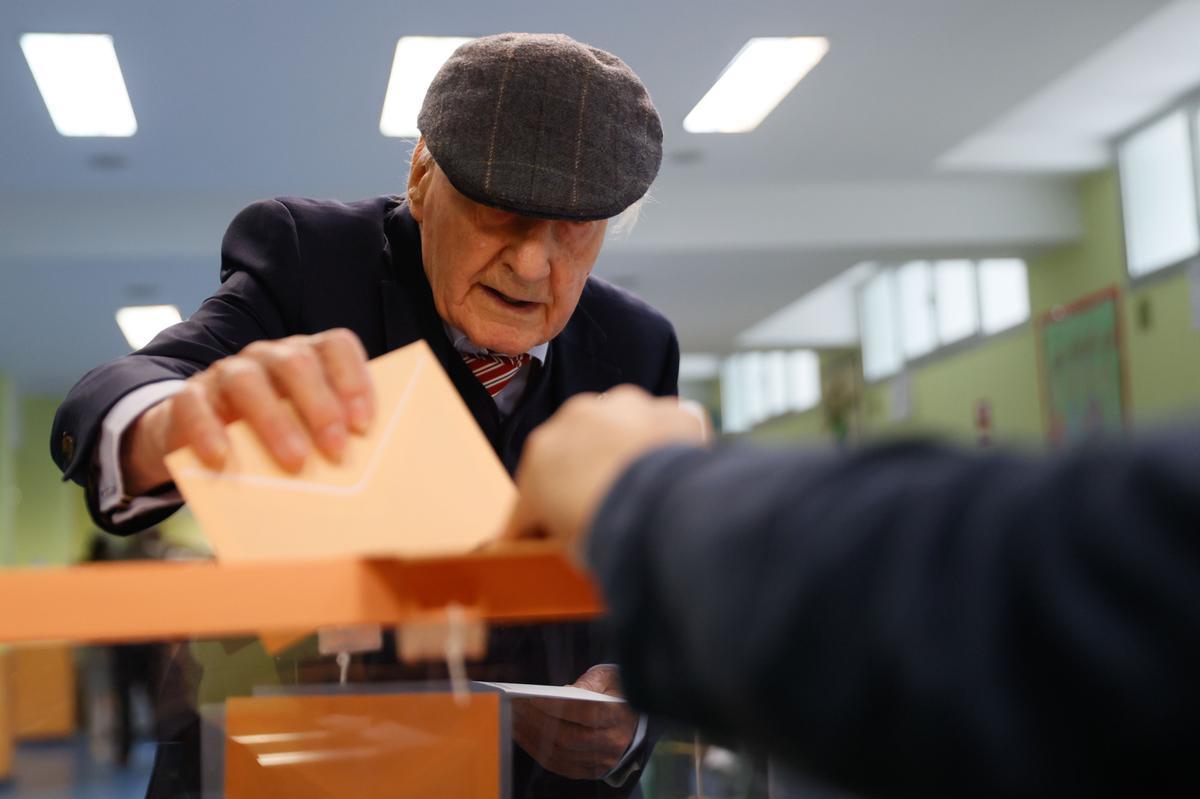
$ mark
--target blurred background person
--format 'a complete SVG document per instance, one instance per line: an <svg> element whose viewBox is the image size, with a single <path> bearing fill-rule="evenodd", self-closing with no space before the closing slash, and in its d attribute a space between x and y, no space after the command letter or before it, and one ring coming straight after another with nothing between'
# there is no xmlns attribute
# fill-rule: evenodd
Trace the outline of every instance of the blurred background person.
<svg viewBox="0 0 1200 799"><path fill-rule="evenodd" d="M128 766L134 743L140 737L158 739L158 699L163 675L169 655L168 647L156 642L114 644L107 648L108 668L104 670L111 678L110 688L114 706L112 738L114 760L120 767ZM119 544L99 533L93 540L88 562L93 562L166 559L167 553L159 531L153 529ZM137 722L148 718L148 726L139 733ZM98 707L93 700L88 706Z"/></svg>

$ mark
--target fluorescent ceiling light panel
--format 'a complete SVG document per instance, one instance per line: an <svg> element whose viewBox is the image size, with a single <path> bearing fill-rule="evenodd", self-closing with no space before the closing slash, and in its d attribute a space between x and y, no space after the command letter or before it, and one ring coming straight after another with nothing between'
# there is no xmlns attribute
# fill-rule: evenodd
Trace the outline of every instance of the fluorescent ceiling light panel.
<svg viewBox="0 0 1200 799"><path fill-rule="evenodd" d="M739 133L753 131L798 83L820 62L829 50L829 41L822 37L758 37L749 40L725 69L716 82L684 120L684 130L693 133Z"/></svg>
<svg viewBox="0 0 1200 799"><path fill-rule="evenodd" d="M152 306L133 306L120 308L116 313L116 320L127 341L134 350L138 350L145 346L161 331L181 321L181 314L177 307L172 305L156 305Z"/></svg>
<svg viewBox="0 0 1200 799"><path fill-rule="evenodd" d="M439 69L457 48L472 39L461 37L442 37L411 36L400 38L397 44L380 120L380 131L385 137L417 138L420 134L417 125L418 115L428 88Z"/></svg>
<svg viewBox="0 0 1200 799"><path fill-rule="evenodd" d="M111 36L104 34L71 34L29 33L21 36L20 44L53 123L61 135L75 137L131 137L137 132L137 124Z"/></svg>

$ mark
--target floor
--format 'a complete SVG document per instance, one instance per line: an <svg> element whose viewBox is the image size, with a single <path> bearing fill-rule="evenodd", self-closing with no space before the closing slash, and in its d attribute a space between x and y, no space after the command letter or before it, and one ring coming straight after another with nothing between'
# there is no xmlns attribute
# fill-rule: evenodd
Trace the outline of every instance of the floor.
<svg viewBox="0 0 1200 799"><path fill-rule="evenodd" d="M148 742L136 745L126 769L109 764L98 764L89 756L85 739L81 737L67 742L21 744L16 750L12 780L0 784L0 799L143 799L154 757L154 745Z"/></svg>

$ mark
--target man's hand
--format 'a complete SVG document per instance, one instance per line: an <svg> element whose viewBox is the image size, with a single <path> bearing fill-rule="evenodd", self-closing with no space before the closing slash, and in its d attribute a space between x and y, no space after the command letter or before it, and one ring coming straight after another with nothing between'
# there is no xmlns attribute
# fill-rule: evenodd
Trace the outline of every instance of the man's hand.
<svg viewBox="0 0 1200 799"><path fill-rule="evenodd" d="M513 734L515 742L547 770L570 779L595 780L602 778L618 764L632 742L639 718L624 704L548 699L518 699L513 701ZM622 696L617 668L610 665L599 665L591 668L574 683L574 687L614 696Z"/></svg>
<svg viewBox="0 0 1200 799"><path fill-rule="evenodd" d="M136 496L170 480L163 458L167 453L189 444L203 463L216 470L223 466L229 444L223 425L238 418L246 420L279 464L290 471L299 471L313 444L334 461L341 457L349 432L364 433L374 415L374 397L362 344L351 330L337 329L314 335L251 343L238 354L213 363L208 369L188 379L180 393L146 411L123 436L121 459L126 492ZM296 412L291 414L285 400L289 401Z"/></svg>
<svg viewBox="0 0 1200 799"><path fill-rule="evenodd" d="M580 395L572 398L552 417L529 435L517 473L519 499L506 531L507 538L551 536L565 540L576 557L583 552L583 539L600 504L621 472L639 456L655 448L676 443L703 444L707 427L702 413L689 412L676 398L654 398L640 389L624 385L602 395Z"/></svg>

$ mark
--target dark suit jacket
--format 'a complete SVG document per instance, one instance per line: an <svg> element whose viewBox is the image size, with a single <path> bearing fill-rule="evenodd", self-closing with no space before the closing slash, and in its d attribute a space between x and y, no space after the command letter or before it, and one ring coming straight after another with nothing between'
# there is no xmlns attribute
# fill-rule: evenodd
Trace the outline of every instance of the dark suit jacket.
<svg viewBox="0 0 1200 799"><path fill-rule="evenodd" d="M189 377L254 341L345 327L357 333L371 358L424 338L430 345L506 467L513 472L528 434L573 394L633 383L662 396L677 392L678 345L671 325L657 312L627 292L594 278L588 280L577 308L564 330L551 342L545 365L532 375L522 399L508 419L501 420L494 403L454 349L435 310L422 262L418 227L399 198L378 198L347 204L291 198L253 203L233 220L222 244L221 287L186 321L163 332L144 349L92 370L73 388L55 416L51 453L66 476L88 486L89 507L98 525L111 532L129 533L152 525L171 511L146 515L133 523L119 524L99 513L94 480L89 479L102 418L127 392L156 381ZM604 657L586 625L554 625L548 628L509 628L493 632L488 661L476 667L474 676L515 681L570 682ZM518 795L617 796L600 782L563 786L520 757L514 779ZM408 677L388 658L371 663L373 679ZM521 793L522 780L537 787Z"/></svg>
<svg viewBox="0 0 1200 799"><path fill-rule="evenodd" d="M163 380L186 378L255 341L344 327L357 333L372 358L423 338L429 343L509 471L514 470L527 434L574 393L605 390L622 383L633 383L661 396L677 393L678 345L671 325L658 312L630 294L597 278L589 279L576 310L565 329L551 342L546 365L533 377L516 411L503 423L490 397L455 352L435 311L421 259L419 229L399 199L386 197L345 204L294 198L260 201L243 210L230 225L222 245L221 286L188 320L165 331L144 349L92 370L73 387L55 417L50 452L65 476L85 485L102 419L121 397L140 386ZM145 517L133 525L118 525L99 515L93 491L88 502L98 525L109 532L129 533L152 525L162 517Z"/></svg>
<svg viewBox="0 0 1200 799"><path fill-rule="evenodd" d="M844 456L731 449L712 453L674 447L640 458L615 485L593 525L589 554L608 600L627 692L634 705L787 754L820 776L873 795L914 797L1195 796L1200 790L1200 508L1200 427L1129 444L1098 445L1045 460L1002 454L971 454L926 444L892 444Z"/></svg>

